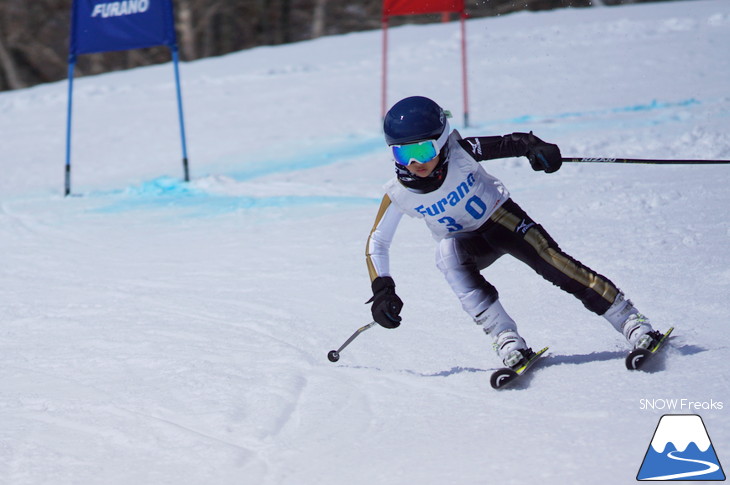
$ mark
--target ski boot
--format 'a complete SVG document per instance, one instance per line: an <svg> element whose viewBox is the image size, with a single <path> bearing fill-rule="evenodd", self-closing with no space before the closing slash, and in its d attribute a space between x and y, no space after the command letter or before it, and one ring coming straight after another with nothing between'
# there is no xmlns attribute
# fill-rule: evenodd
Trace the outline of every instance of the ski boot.
<svg viewBox="0 0 730 485"><path fill-rule="evenodd" d="M526 346L524 339L517 334L516 330L508 329L500 333L494 341L493 346L499 357L502 361L505 367L515 369L525 364L534 354L533 350Z"/></svg>
<svg viewBox="0 0 730 485"><path fill-rule="evenodd" d="M658 342L662 335L662 333L653 329L647 317L640 313L635 313L630 315L622 325L622 332L629 343L634 349L652 349Z"/></svg>

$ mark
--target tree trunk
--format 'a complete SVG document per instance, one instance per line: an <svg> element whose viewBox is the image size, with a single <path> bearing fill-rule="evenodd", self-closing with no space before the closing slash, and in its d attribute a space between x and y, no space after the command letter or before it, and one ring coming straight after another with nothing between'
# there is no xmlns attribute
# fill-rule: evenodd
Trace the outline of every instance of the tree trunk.
<svg viewBox="0 0 730 485"><path fill-rule="evenodd" d="M311 38L317 38L322 36L325 34L326 24L326 10L327 0L316 0L314 8L312 26L311 34Z"/></svg>
<svg viewBox="0 0 730 485"><path fill-rule="evenodd" d="M27 86L22 80L19 74L16 63L11 54L8 50L5 44L2 31L0 29L0 66L4 74L4 79L9 89L17 89L25 87Z"/></svg>
<svg viewBox="0 0 730 485"><path fill-rule="evenodd" d="M177 28L180 34L180 47L184 60L193 60L198 58L196 46L196 36L193 16L194 16L193 8L190 0L178 0L178 19Z"/></svg>

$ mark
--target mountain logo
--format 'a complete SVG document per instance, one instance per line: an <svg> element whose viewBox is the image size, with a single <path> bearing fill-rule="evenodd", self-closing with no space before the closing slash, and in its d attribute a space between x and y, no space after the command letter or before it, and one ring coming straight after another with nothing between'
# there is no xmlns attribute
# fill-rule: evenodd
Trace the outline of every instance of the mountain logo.
<svg viewBox="0 0 730 485"><path fill-rule="evenodd" d="M726 478L704 424L699 415L663 415L659 422L636 478L640 481L658 481L681 480L704 481L724 481Z"/></svg>

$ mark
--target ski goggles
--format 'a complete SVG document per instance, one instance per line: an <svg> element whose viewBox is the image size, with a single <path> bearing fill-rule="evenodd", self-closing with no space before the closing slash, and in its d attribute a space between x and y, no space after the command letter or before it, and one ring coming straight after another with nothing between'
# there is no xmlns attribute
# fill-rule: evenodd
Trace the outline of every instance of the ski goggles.
<svg viewBox="0 0 730 485"><path fill-rule="evenodd" d="M434 159L439 153L440 149L436 140L426 140L424 141L401 145L391 145L392 152L395 162L401 165L406 166L413 162L420 163L426 163Z"/></svg>

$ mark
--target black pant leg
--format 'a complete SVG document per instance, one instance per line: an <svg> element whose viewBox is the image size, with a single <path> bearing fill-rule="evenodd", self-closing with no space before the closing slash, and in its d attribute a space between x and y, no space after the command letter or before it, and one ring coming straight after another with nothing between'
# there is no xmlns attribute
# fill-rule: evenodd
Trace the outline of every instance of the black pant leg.
<svg viewBox="0 0 730 485"><path fill-rule="evenodd" d="M619 290L608 278L599 274L562 251L559 246L541 226L537 224L515 203L510 199L490 217L490 222L483 228L482 233L488 240L491 245L513 256L528 265L545 279L579 299L587 309L599 315L604 314L614 301Z"/></svg>

